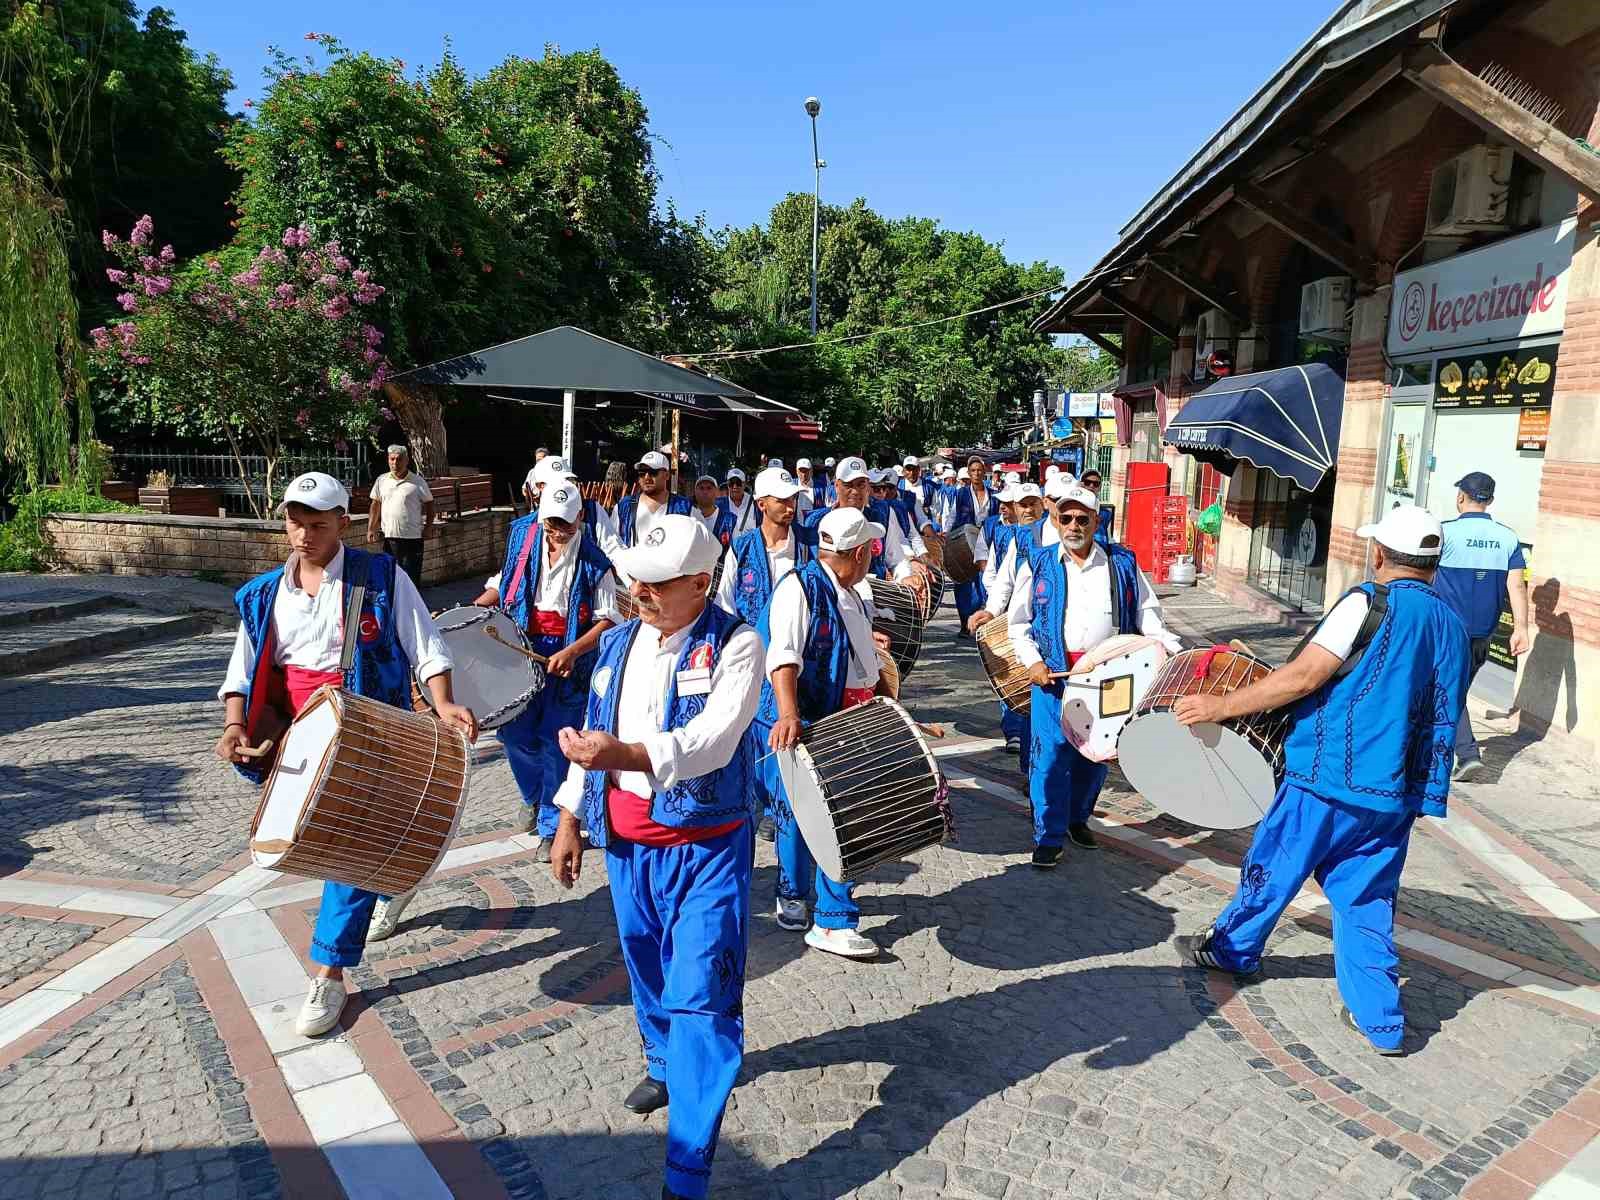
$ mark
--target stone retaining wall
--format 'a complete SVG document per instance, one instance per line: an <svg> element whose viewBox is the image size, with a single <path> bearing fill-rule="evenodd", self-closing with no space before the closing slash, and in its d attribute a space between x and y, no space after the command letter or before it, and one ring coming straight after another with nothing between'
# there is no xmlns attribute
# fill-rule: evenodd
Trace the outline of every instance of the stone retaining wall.
<svg viewBox="0 0 1600 1200"><path fill-rule="evenodd" d="M145 514L63 514L50 515L45 528L59 564L79 571L131 575L191 575L201 571L213 572L232 585L283 563L289 551L282 522ZM501 565L511 510L495 509L436 523L425 542L423 584L431 585L495 572ZM344 542L361 548L366 546L367 517L353 517Z"/></svg>

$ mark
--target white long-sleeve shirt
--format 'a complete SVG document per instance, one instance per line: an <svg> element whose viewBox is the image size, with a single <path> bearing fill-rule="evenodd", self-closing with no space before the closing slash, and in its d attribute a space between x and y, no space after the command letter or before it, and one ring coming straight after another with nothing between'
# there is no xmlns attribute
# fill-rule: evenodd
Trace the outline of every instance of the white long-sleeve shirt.
<svg viewBox="0 0 1600 1200"><path fill-rule="evenodd" d="M884 538L883 559L894 579L902 580L914 574L911 559L927 552L919 535L913 534L914 542L906 539L897 517L891 511Z"/></svg>
<svg viewBox="0 0 1600 1200"><path fill-rule="evenodd" d="M988 589L985 610L997 617L1005 617L1014 593L1018 570L1025 564L1021 561L1021 551L1017 541L1015 537L997 565L991 557L985 571L985 584ZM1046 520L1043 527L1039 544L1047 546L1059 544L1059 534L1053 522ZM990 577L991 569L993 573L992 583Z"/></svg>
<svg viewBox="0 0 1600 1200"><path fill-rule="evenodd" d="M769 639L765 669L767 675L786 665L802 666L811 615L804 588L798 576L791 576L776 587L769 605ZM879 675L879 661L872 635L873 607L861 589L840 587L837 575L823 562L822 567L834 590L850 645L846 673L846 687L869 688L876 686Z"/></svg>
<svg viewBox="0 0 1600 1200"><path fill-rule="evenodd" d="M747 625L731 635L711 669L709 680L678 680L680 696L693 687L708 698L704 709L680 729L663 729L668 688L693 622L663 639L654 627L641 623L618 680L596 674L591 687L602 695L607 687L620 687L615 735L621 742L645 745L652 771L611 773L614 785L637 796L648 796L727 766L759 705L764 655L759 635ZM585 769L574 762L554 796L556 804L575 815L581 806Z"/></svg>
<svg viewBox="0 0 1600 1200"><path fill-rule="evenodd" d="M313 597L286 570L274 599L272 620L275 633L274 663L317 671L338 671L342 655L345 596L343 584L345 553L343 545L324 569L324 580ZM397 567L392 597L392 616L399 641L419 680L452 670L452 659L417 588L403 570ZM246 693L258 651L241 622L218 699Z"/></svg>
<svg viewBox="0 0 1600 1200"><path fill-rule="evenodd" d="M558 555L554 562L549 561L548 552L551 543L546 539L539 563L530 563L529 570L537 572L533 595L533 608L566 614L569 605L571 589L580 557L579 548L586 533L581 529ZM593 619L607 619L621 623L615 600L616 584L612 573L608 572L596 583L593 604Z"/></svg>
<svg viewBox="0 0 1600 1200"><path fill-rule="evenodd" d="M657 517L666 515L668 500L665 496L658 504L640 493L635 516L633 545L639 544L654 525ZM604 515L604 528L596 530L600 547L614 565L618 562L618 551L623 548L618 515L613 511ZM625 586L633 582L620 567L615 566L617 576Z"/></svg>
<svg viewBox="0 0 1600 1200"><path fill-rule="evenodd" d="M737 557L731 546L725 553L716 598L716 603L727 612L738 615L735 599L738 567ZM784 543L776 548L766 546L769 561L770 577L775 584L795 566L795 536L791 528Z"/></svg>
<svg viewBox="0 0 1600 1200"><path fill-rule="evenodd" d="M730 496L728 500L728 505L735 518L735 523L733 531L734 536L756 527L756 519L758 511L755 505L753 495L747 491L741 505L735 505Z"/></svg>
<svg viewBox="0 0 1600 1200"><path fill-rule="evenodd" d="M1063 623L1063 647L1072 653L1088 651L1118 632L1113 612L1111 565L1105 549L1096 544L1082 566L1063 546L1058 551L1064 559L1068 587L1066 611ZM1014 590L1007 616L1009 636L1020 664L1025 668L1043 660L1030 634L1033 615L1033 572L1030 564L1023 564L1017 571ZM1159 601L1141 570L1138 585L1139 628L1143 634L1160 639L1173 654L1182 648L1178 640L1162 623Z"/></svg>

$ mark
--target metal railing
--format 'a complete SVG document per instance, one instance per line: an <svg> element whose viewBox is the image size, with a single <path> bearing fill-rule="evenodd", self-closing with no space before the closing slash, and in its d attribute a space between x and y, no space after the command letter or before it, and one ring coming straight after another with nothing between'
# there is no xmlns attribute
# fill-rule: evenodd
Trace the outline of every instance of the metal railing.
<svg viewBox="0 0 1600 1200"><path fill-rule="evenodd" d="M151 471L166 470L175 483L208 486L221 489L229 516L254 516L235 458L230 454L175 448L143 450L113 450L110 456L112 476L144 486ZM278 489L301 472L316 470L329 474L351 487L371 480L372 472L370 447L357 442L348 454L316 449L296 450L280 459L273 478ZM266 459L258 455L246 455L243 462L259 501L264 494L266 479Z"/></svg>

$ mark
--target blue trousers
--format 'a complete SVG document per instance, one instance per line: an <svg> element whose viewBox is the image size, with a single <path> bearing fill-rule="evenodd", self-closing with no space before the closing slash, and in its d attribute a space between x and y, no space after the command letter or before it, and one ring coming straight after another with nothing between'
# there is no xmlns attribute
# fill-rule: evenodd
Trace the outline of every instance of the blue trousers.
<svg viewBox="0 0 1600 1200"><path fill-rule="evenodd" d="M954 593L961 629L965 632L970 617L985 606L987 594L981 576L968 583L954 586Z"/></svg>
<svg viewBox="0 0 1600 1200"><path fill-rule="evenodd" d="M1378 811L1332 803L1290 783L1282 784L1270 812L1257 827L1242 871L1238 893L1215 922L1213 947L1219 963L1238 972L1255 971L1271 930L1308 876L1314 876L1332 905L1335 972L1340 994L1358 1024L1375 1046L1389 1050L1401 1045L1404 1027L1398 987L1398 959L1393 940L1394 908L1415 814Z"/></svg>
<svg viewBox="0 0 1600 1200"><path fill-rule="evenodd" d="M552 679L533 699L522 714L496 731L504 749L524 805L537 809L537 830L542 837L553 837L559 822L559 813L553 797L567 774L568 763L558 747L557 732L564 726L582 727L584 714L582 696L575 703L558 699L556 693L560 690ZM560 638L532 638L537 652L551 653L560 648ZM549 649L542 648L539 644L548 641Z"/></svg>
<svg viewBox="0 0 1600 1200"><path fill-rule="evenodd" d="M342 968L357 965L361 961L367 933L376 903L381 897L376 894L339 883L325 882L309 955L312 961L322 965Z"/></svg>
<svg viewBox="0 0 1600 1200"><path fill-rule="evenodd" d="M1068 827L1087 823L1108 773L1108 765L1087 760L1069 743L1060 726L1061 683L1047 687L1031 686L1031 743L1028 770L1030 800L1034 818L1034 835L1037 846L1058 847L1064 843Z"/></svg>
<svg viewBox="0 0 1600 1200"><path fill-rule="evenodd" d="M652 847L617 839L607 845L607 870L621 945L649 1075L667 1086L669 1097L665 1182L671 1191L698 1200L706 1197L723 1114L742 1062L744 1027L742 1001L749 927L753 845L750 829L742 826L724 835L684 846Z"/></svg>
<svg viewBox="0 0 1600 1200"><path fill-rule="evenodd" d="M814 923L825 929L854 929L859 925L860 909L854 898L855 883L839 883L828 876L816 865L792 812L782 781L777 756L765 757L757 769L756 784L761 804L773 818L775 829L775 846L779 871L776 895L783 900L806 900L812 903ZM771 727L757 720L753 727L760 744L766 746Z"/></svg>

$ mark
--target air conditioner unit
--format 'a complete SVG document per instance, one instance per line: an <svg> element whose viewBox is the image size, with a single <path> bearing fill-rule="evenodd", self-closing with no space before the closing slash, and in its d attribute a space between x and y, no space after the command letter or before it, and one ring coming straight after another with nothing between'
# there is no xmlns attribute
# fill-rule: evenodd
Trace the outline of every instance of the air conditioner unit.
<svg viewBox="0 0 1600 1200"><path fill-rule="evenodd" d="M1348 337L1348 314L1352 296L1352 279L1347 276L1329 276L1304 285L1302 289L1299 323L1300 336L1340 340Z"/></svg>
<svg viewBox="0 0 1600 1200"><path fill-rule="evenodd" d="M1195 381L1202 381L1208 377L1208 366L1214 353L1218 351L1231 352L1234 333L1231 320L1223 311L1213 308L1202 313L1196 321L1195 343L1196 347L1193 374Z"/></svg>
<svg viewBox="0 0 1600 1200"><path fill-rule="evenodd" d="M1508 208L1515 155L1506 147L1481 145L1442 163L1434 171L1431 184L1427 228L1428 236L1456 237L1508 229Z"/></svg>

